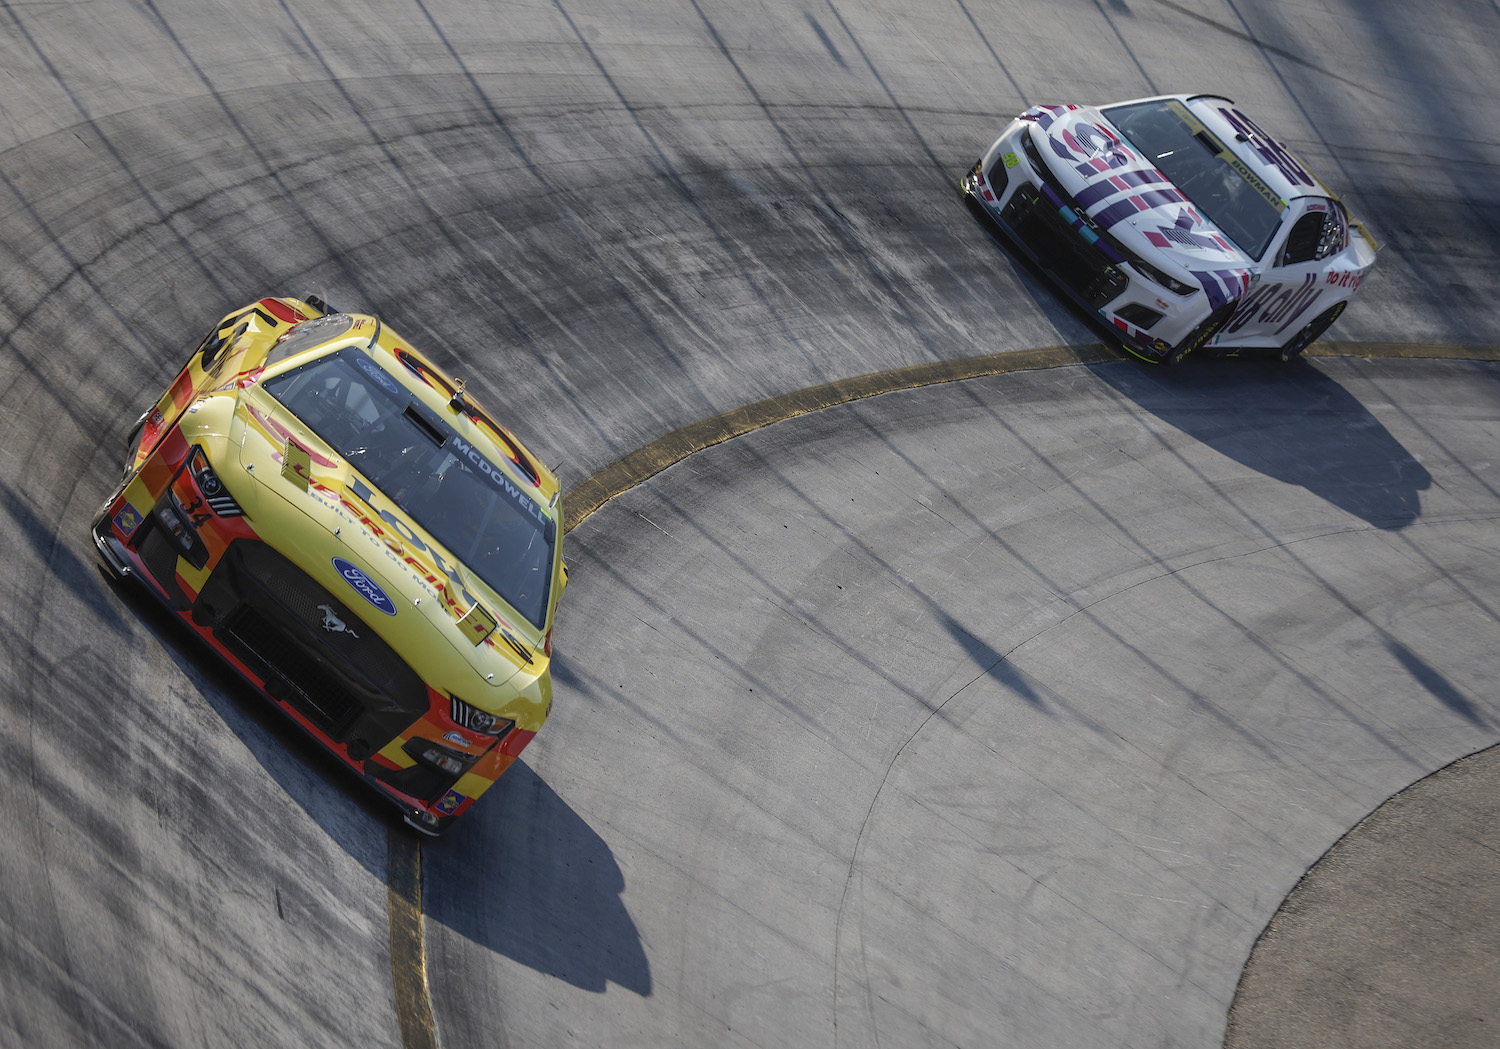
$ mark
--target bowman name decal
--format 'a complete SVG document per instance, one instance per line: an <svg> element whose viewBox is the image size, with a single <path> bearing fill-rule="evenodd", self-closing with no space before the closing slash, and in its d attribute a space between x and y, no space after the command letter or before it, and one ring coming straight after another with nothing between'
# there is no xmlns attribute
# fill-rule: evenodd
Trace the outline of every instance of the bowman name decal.
<svg viewBox="0 0 1500 1049"><path fill-rule="evenodd" d="M396 612L395 605L384 591L358 567L336 556L332 562L337 571L350 586L370 603L385 614L394 616Z"/></svg>

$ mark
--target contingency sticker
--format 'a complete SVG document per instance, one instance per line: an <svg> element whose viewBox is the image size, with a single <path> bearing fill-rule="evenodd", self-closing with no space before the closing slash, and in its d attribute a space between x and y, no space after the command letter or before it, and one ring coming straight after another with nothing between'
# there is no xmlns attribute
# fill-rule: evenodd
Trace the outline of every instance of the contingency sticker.
<svg viewBox="0 0 1500 1049"><path fill-rule="evenodd" d="M120 533L128 538L143 523L143 517L137 509L127 501L112 519L113 525Z"/></svg>

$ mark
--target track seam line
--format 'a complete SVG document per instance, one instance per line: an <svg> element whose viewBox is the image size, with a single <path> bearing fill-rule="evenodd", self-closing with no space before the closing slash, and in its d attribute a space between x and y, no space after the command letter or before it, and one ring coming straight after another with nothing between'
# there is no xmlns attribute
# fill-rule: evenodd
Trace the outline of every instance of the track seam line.
<svg viewBox="0 0 1500 1049"><path fill-rule="evenodd" d="M393 824L389 827L387 872L390 951L395 1007L400 1027L403 1049L437 1049L438 1045L427 977L422 899L420 841L402 826Z"/></svg>
<svg viewBox="0 0 1500 1049"><path fill-rule="evenodd" d="M607 502L693 453L786 419L857 400L897 391L1008 372L1124 359L1096 342L999 353L956 360L932 362L856 376L768 398L693 422L639 447L569 489L563 497L565 531L571 531Z"/></svg>
<svg viewBox="0 0 1500 1049"><path fill-rule="evenodd" d="M1133 359L1098 342L1002 352L955 360L933 362L865 374L768 398L693 422L639 447L567 490L563 497L565 533L574 529L606 503L697 451L796 416L869 397L925 386L1026 370L1036 370L1074 364L1090 364ZM1500 361L1500 346L1367 342L1319 342L1308 348L1305 357L1423 358Z"/></svg>

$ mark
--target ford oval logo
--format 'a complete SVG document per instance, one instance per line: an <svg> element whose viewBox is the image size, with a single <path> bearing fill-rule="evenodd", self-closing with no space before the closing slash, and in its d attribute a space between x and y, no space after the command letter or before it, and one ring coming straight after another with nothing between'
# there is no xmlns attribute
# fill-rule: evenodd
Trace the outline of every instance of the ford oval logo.
<svg viewBox="0 0 1500 1049"><path fill-rule="evenodd" d="M377 363L360 354L355 354L354 359L359 367L373 380L389 392L393 394L399 394L399 389L394 380L381 369Z"/></svg>
<svg viewBox="0 0 1500 1049"><path fill-rule="evenodd" d="M336 556L331 562L344 580L365 599L385 614L394 616L397 609L386 593L358 567Z"/></svg>

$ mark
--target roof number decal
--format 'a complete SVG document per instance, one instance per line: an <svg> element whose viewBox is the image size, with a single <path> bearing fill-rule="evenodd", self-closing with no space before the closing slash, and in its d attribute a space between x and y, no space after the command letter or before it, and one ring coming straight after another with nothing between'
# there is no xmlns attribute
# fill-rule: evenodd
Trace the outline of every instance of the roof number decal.
<svg viewBox="0 0 1500 1049"><path fill-rule="evenodd" d="M1170 99L1164 104L1189 128L1195 137L1201 140L1259 194L1279 212L1286 211L1287 202L1250 169L1248 165L1222 142L1178 100Z"/></svg>
<svg viewBox="0 0 1500 1049"><path fill-rule="evenodd" d="M1237 109L1228 109L1220 107L1218 112L1244 139L1255 153L1269 166L1277 168L1286 179L1294 185L1314 186L1314 181L1292 154L1247 116Z"/></svg>

